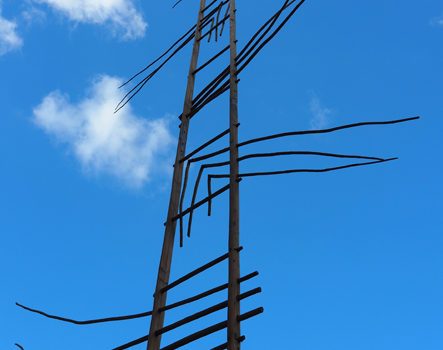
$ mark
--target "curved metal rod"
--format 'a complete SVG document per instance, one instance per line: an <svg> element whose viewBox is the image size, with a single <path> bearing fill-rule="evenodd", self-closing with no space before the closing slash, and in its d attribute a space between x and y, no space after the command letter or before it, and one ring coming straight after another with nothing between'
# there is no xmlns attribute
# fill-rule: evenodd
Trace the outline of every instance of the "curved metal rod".
<svg viewBox="0 0 443 350"><path fill-rule="evenodd" d="M124 316L119 316L92 320L80 321L62 317L57 316L48 314L42 311L30 308L22 305L16 302L16 305L28 311L39 314L48 318L57 320L74 324L79 325L86 325L100 323L120 321L133 319L145 317L152 315L152 311L136 314Z"/></svg>
<svg viewBox="0 0 443 350"><path fill-rule="evenodd" d="M254 51L254 48L263 40L266 35L273 27L283 11L284 11L297 1L293 0L292 1L286 0L284 4L279 11L266 22L253 36L236 58L238 64L246 59L246 61L237 71L237 76L253 59L275 36L285 25L288 21L306 0L301 0L286 18L282 22L272 34ZM229 67L227 67L199 93L193 101L193 111L192 116L198 113L204 106L229 89L229 81L225 82L222 87L211 95L208 95L216 89L229 74ZM257 37L264 29L264 33L256 40Z"/></svg>
<svg viewBox="0 0 443 350"><path fill-rule="evenodd" d="M253 59L275 36L286 24L289 20L295 13L303 4L306 0L301 0L295 7L286 17L282 22L270 36L250 55L244 64L237 70L237 74L239 74Z"/></svg>
<svg viewBox="0 0 443 350"><path fill-rule="evenodd" d="M417 116L415 117L406 118L395 120L390 121L372 122L362 122L344 125L336 127L324 129L310 130L289 132L276 134L258 138L253 139L239 143L238 146L241 147L249 144L263 141L278 138L290 136L305 135L327 133L329 133L350 128L358 127L362 126L383 125L395 124L419 119L421 117Z"/></svg>
<svg viewBox="0 0 443 350"><path fill-rule="evenodd" d="M316 134L329 133L350 128L365 126L385 125L394 124L416 120L421 119L418 115L417 117L413 117L389 121L373 122L364 122L349 124L331 128L325 129L307 130L301 131L297 131L275 134L258 138L256 138L239 143L238 146L239 147L245 146L254 143L269 140L283 137ZM227 152L229 151L229 147L227 147L211 153L195 158L190 158L195 162L196 162L208 159Z"/></svg>
<svg viewBox="0 0 443 350"><path fill-rule="evenodd" d="M219 20L221 10L224 5L230 1L223 1L217 6L216 10L217 14L215 18L212 18L211 28L210 28L209 32L203 35L200 39L201 40L207 36L209 34L208 42L210 42L211 37L212 35L212 31L215 30L215 39L216 43L218 40L217 35L218 37L218 27L220 23ZM230 17L228 16L229 17L225 17L223 21L227 20ZM214 25L215 22L215 27Z"/></svg>
<svg viewBox="0 0 443 350"><path fill-rule="evenodd" d="M180 199L179 208L180 235L180 246L183 247L183 203L187 187L188 177L190 166L193 161L188 161L186 168L183 187ZM191 202L191 209L194 206L196 198L198 185L194 186L194 190ZM190 237L190 229L192 220L193 212L193 208L190 212L187 236ZM203 170L202 167L207 168L204 166L202 166L199 171L197 178L196 183L199 183L202 175ZM211 164L206 167L215 167L216 165ZM227 164L222 164L225 165L230 164L227 161ZM221 163L216 163L219 164Z"/></svg>
<svg viewBox="0 0 443 350"><path fill-rule="evenodd" d="M229 165L229 161L225 161L227 162L224 162L208 164L201 166L195 184L191 202L191 208L194 206L196 199L198 187L204 169L208 168L224 166ZM190 237L190 232L192 223L193 213L193 209L192 209L189 214L188 225L188 229L187 236ZM212 203L210 195L209 194L209 199L208 203Z"/></svg>
<svg viewBox="0 0 443 350"><path fill-rule="evenodd" d="M271 40L284 25L292 15L294 11L289 15L277 29L256 51L252 51L264 37L274 25L282 12L295 2L295 0L286 0L282 8L254 35L250 41L237 57L240 62L250 55L247 61L238 71L238 73L245 68L248 63L254 58L267 42ZM189 37L156 69L146 77L136 84L122 99L118 104L115 111L116 112L122 108L134 97L135 97L151 78L179 51L185 46L195 37L194 33ZM178 40L163 54L153 62L134 75L120 87L124 86L144 72L168 53L193 30L197 27L194 26L183 36ZM209 18L217 12L216 37L217 39L217 26L222 22L218 22L221 8L227 2L224 1L201 20L203 24L200 29L213 21ZM226 78L229 71L225 69L221 74L221 76L212 81L202 92L206 92L206 89L210 89L210 94ZM227 90L226 86L217 93L212 95L205 101L198 100L200 93L193 102L206 102L193 114L196 114L202 107ZM263 34L254 43L250 49L246 52L246 50L252 43L258 35L270 22L270 24ZM305 1L303 0L297 5L296 10ZM223 27L222 27L220 35L222 35ZM210 29L211 33L213 28Z"/></svg>
<svg viewBox="0 0 443 350"><path fill-rule="evenodd" d="M353 155L348 155L329 153L325 152L303 151L285 151L281 152L263 153L252 154L246 155L238 158L238 161L242 161L247 159L256 158L270 157L290 155L315 155L327 157L341 158L354 159L379 160L383 160L383 158L367 156Z"/></svg>
<svg viewBox="0 0 443 350"><path fill-rule="evenodd" d="M264 153L250 154L238 158L238 162L253 158L258 158L282 156L293 155L314 155L318 156L339 158L354 159L362 159L380 161L385 161L383 158L366 156L337 154L324 152L304 151L286 151L282 152ZM205 169L210 168L225 166L230 164L229 160L224 162L213 163L201 165L195 182L194 187L191 204L191 208L194 205L202 175ZM194 159L190 159L187 164L182 195L180 203L180 215L182 212L182 207L185 190L186 192L188 178L188 174L191 163L196 161ZM211 186L211 178L218 177L216 176L209 175L207 184L208 188L208 197L210 198L212 193ZM192 209L189 216L187 236L190 237L193 213ZM211 199L208 200L208 216L211 216L212 204ZM182 216L180 216L180 237L183 238L183 229ZM241 173L240 177L244 175ZM223 177L227 177L224 174Z"/></svg>
<svg viewBox="0 0 443 350"><path fill-rule="evenodd" d="M136 95L153 76L173 57L183 48L195 37L195 33L193 33L176 49L174 51L168 58L151 73L134 86L130 91L126 93L122 99L118 104L115 110L115 112L119 111L122 108Z"/></svg>
<svg viewBox="0 0 443 350"><path fill-rule="evenodd" d="M219 22L214 25L209 31L202 35L203 36L199 39L202 40L209 35L210 37L212 34L212 32L215 28L217 31L218 26L222 25L229 19L229 15L227 15ZM215 21L214 17L213 20L214 21ZM209 38L208 43L210 40Z"/></svg>
<svg viewBox="0 0 443 350"><path fill-rule="evenodd" d="M179 0L171 7L174 8L184 0Z"/></svg>
<svg viewBox="0 0 443 350"><path fill-rule="evenodd" d="M385 159L369 162L359 163L355 163L348 165L336 167L320 169L294 169L278 171L248 173L239 174L239 177L266 176L269 175L276 175L285 174L306 172L307 173L317 173L334 171L349 168L368 165L376 164L395 160L399 159L396 157L394 158ZM211 174L207 176L211 178L229 178L230 174Z"/></svg>
<svg viewBox="0 0 443 350"><path fill-rule="evenodd" d="M281 11L281 9L280 9L270 18L258 29L247 43L241 50L237 56L236 59L237 61L241 59L241 58L260 33L264 30L269 23L273 21L273 20ZM296 0L293 0L290 4L286 5L289 6Z"/></svg>
<svg viewBox="0 0 443 350"><path fill-rule="evenodd" d="M218 87L226 78L229 74L229 67L227 67L216 77L199 92L195 97L192 102L193 107L194 106L198 105L201 101Z"/></svg>
<svg viewBox="0 0 443 350"><path fill-rule="evenodd" d="M236 59L239 63L243 61L252 51L264 37L274 25L277 20L282 12L295 2L295 0L292 0L289 4L287 0L286 1L282 8L267 21L252 37L246 45L237 56ZM229 67L227 67L216 77L208 84L203 89L193 100L193 105L201 104L202 100L206 97L219 86L224 79L229 75ZM254 42L257 37L265 28L265 33L261 35L259 39ZM252 48L248 50L248 49L252 44ZM195 114L200 110L198 110L193 114ZM209 103L212 99L206 102ZM276 32L272 35L275 36ZM255 56L258 52L253 55ZM266 28L269 25L267 29Z"/></svg>
<svg viewBox="0 0 443 350"><path fill-rule="evenodd" d="M175 221L179 219L180 217L188 214L193 210L201 206L206 203L213 198L217 197L218 196L223 193L230 188L230 185L228 184L217 191L209 197L207 197L197 203L191 207L188 208L180 214L178 214L169 219L171 221ZM163 224L166 225L167 221Z"/></svg>
<svg viewBox="0 0 443 350"><path fill-rule="evenodd" d="M17 343L15 343L15 347L16 346L22 350L24 350L24 348L20 345Z"/></svg>
<svg viewBox="0 0 443 350"><path fill-rule="evenodd" d="M412 117L389 121L373 122L364 122L349 124L331 128L325 129L298 131L276 134L253 139L239 143L237 147L240 147L254 143L282 137L301 135L328 133L355 127L377 125L384 125L395 124L419 119L421 117L417 116L418 117ZM197 162L211 158L229 151L228 147L199 157L189 159L188 162L185 177L185 190L187 185L188 175L190 163ZM380 158L372 157L356 156L342 155L320 152L303 152L306 154L337 157L344 158L355 158L373 160L377 162L387 161ZM244 156L239 158L239 161L256 157L278 155L301 154L301 152L275 152L277 153L250 155ZM322 169L318 170L312 169L304 169L304 172L320 172L336 170L352 167L358 165L352 165L343 167ZM289 171L282 171L284 172L262 173L256 173L259 175L273 175L287 173ZM218 176L208 177L208 193L211 192L211 186L210 179ZM211 215L211 202L209 199L208 204L208 215ZM241 174L238 176L254 176L255 172L250 174ZM182 206L184 195L184 193L182 193L180 213L182 211ZM183 236L183 224L181 221L181 236ZM201 176L199 172L198 181L196 181L197 188ZM294 172L301 172L300 170L294 171L290 170L289 173ZM190 226L188 223L188 234L190 234ZM368 165L366 162L360 165ZM194 194L197 190L194 186ZM229 176L221 176L225 178Z"/></svg>
<svg viewBox="0 0 443 350"><path fill-rule="evenodd" d="M163 66L183 48L195 37L195 31L156 69L146 77L136 84L123 98L119 103L116 108L115 112L116 112L125 106L145 85ZM169 48L166 52L153 62L142 70L136 74L125 83L122 86L126 85L136 77L145 71L155 63L159 61L162 58L170 51L182 40L191 32L197 28L197 24L188 31L188 32ZM211 16L217 11L217 7L204 17L202 19L199 26L200 31L210 23L211 23Z"/></svg>
<svg viewBox="0 0 443 350"><path fill-rule="evenodd" d="M222 9L224 5L221 2L218 8L216 19L216 23L218 24L220 19L220 14ZM215 40L217 43L218 39L218 26L216 26L215 29Z"/></svg>
<svg viewBox="0 0 443 350"><path fill-rule="evenodd" d="M228 79L224 84L210 95L204 100L203 101L199 101L199 103L197 106L193 106L191 110L191 114L190 114L189 118L191 118L197 114L200 110L215 99L220 96L224 93L229 90L230 86L230 82ZM238 78L237 82L241 81ZM218 86L214 86L214 88L216 87Z"/></svg>
<svg viewBox="0 0 443 350"><path fill-rule="evenodd" d="M219 0L214 0L202 10L203 13L218 1Z"/></svg>
<svg viewBox="0 0 443 350"><path fill-rule="evenodd" d="M223 34L224 29L225 25L225 23L227 22L223 21L220 33L220 36L224 35ZM229 6L228 6L225 13L225 17L229 15L230 10Z"/></svg>
<svg viewBox="0 0 443 350"><path fill-rule="evenodd" d="M162 58L167 55L170 51L196 28L195 24L193 27L189 29L186 33L170 46L164 53L152 62L137 73L135 74L128 80L120 86L118 87L121 88L126 85L149 68L156 63Z"/></svg>
<svg viewBox="0 0 443 350"><path fill-rule="evenodd" d="M388 160L376 157L363 156L355 155L347 155L328 153L322 152L300 151L288 151L286 152L263 153L247 155L237 159L240 161L253 158L270 157L286 155L315 155L327 157L341 158L354 159L362 159L373 160L376 162L359 163L356 165L350 165L331 168L321 169L299 169L280 171L271 172L253 173L239 174L239 178L250 176L269 175L274 175L291 173L302 172L325 172L334 170L338 170L359 165L367 165L385 161L397 159L397 158L388 159ZM229 178L229 175L208 175L208 193L211 194L211 178ZM212 202L210 200L208 203L208 215L210 215Z"/></svg>
<svg viewBox="0 0 443 350"><path fill-rule="evenodd" d="M212 35L212 31L214 27L215 20L213 17L211 23L211 29L210 27L208 41L209 43Z"/></svg>
<svg viewBox="0 0 443 350"><path fill-rule="evenodd" d="M184 198L186 191L189 173L190 165L195 160L191 160L187 162L184 179L182 192L181 193L179 206L180 222L180 247L184 246L183 245L183 219L182 215L183 209L183 204ZM180 162L184 162L196 154L226 135L230 132L230 127L224 131L203 144L190 153L180 160ZM236 127L240 126L239 122ZM189 237L189 231L188 234Z"/></svg>
<svg viewBox="0 0 443 350"><path fill-rule="evenodd" d="M271 18L264 26L259 29L259 30L252 38L241 52L237 57L236 60L237 60L237 64L241 63L244 59L252 53L255 48L266 35L272 28L275 24L282 13L288 6L288 2L291 0L286 0L285 2L279 11L273 16ZM261 35L253 44L252 43L252 39L253 41L259 34L259 33L264 30L264 31ZM246 49L251 45L253 46L246 51ZM265 27L268 25L268 28Z"/></svg>

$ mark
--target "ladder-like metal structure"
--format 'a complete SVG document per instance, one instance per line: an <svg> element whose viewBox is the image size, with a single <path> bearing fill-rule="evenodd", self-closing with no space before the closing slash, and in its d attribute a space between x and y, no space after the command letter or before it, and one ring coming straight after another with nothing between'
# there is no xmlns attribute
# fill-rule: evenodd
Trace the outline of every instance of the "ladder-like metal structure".
<svg viewBox="0 0 443 350"><path fill-rule="evenodd" d="M150 333L113 349L118 350L127 349L147 341L147 350L170 350L177 349L213 333L226 329L226 342L212 349L239 350L245 338L241 333L241 322L263 312L263 308L259 307L242 314L240 310L240 301L262 292L260 287L241 293L240 287L242 283L257 276L257 271L242 277L240 273L240 252L244 249L240 246L239 223L239 190L241 178L308 172L326 172L386 162L396 159L354 155L337 154L326 152L288 150L270 153L254 153L241 156L238 151L244 146L299 135L321 134L370 125L381 125L394 124L413 120L419 117L379 122L361 122L322 130L290 131L239 142L238 89L239 75L278 33L307 0L285 0L282 5L237 53L236 5L235 0L214 0L207 4L205 0L200 0L196 24L157 59L132 77L123 85L134 84L117 107L116 111L122 108L179 52L191 41L193 46L189 67L183 111L179 118L181 122L174 166L170 198L152 311L132 315L112 317L95 320L79 321L52 315L18 304L22 308L55 319L81 325L105 322L120 321L151 316ZM177 223L179 221L180 247L184 244L184 218L188 216L187 234L190 238L193 212L207 203L210 216L212 199L229 190L229 228L227 253L213 260L172 282L170 276ZM215 136L187 155L186 148L191 119L207 105L222 95L229 90L229 128ZM320 169L290 169L271 171L240 173L239 164L247 159L305 155L357 160L361 162ZM167 299L168 291L227 259L228 263L228 282L169 305ZM166 346L161 345L162 335L198 319L227 308L227 319L178 340ZM227 289L228 296L226 300L165 326L164 321L166 312L202 299ZM194 97L197 74L209 66L229 51L229 64ZM202 65L198 66L199 54L203 39L218 41L223 34L226 23L229 23L229 44ZM183 206L188 185L190 166L229 153L229 160L213 163L202 163L194 184L190 206L184 210ZM208 196L196 202L200 181L206 169L220 168L229 166L229 174L207 174ZM196 156L208 147L229 134L229 146L207 154ZM213 192L212 179L228 179L228 184Z"/></svg>
<svg viewBox="0 0 443 350"><path fill-rule="evenodd" d="M229 151L230 155L229 194L229 238L228 247L229 275L227 309L227 349L239 349L241 337L240 330L240 285L239 226L239 186L238 147L238 88L236 59L237 55L236 24L236 11L235 0L229 0L228 6L229 16L229 50L230 54L229 75L229 89L230 93L229 106ZM193 95L202 30L209 15L205 16L205 11L209 10L214 2L206 7L206 0L201 0L195 32L194 41L184 105L181 121L180 132L178 143L168 215L165 230L164 240L158 275L147 350L160 349L161 333L156 331L162 328L164 320L164 313L161 309L166 306L166 290L169 280L172 258L173 246L177 222L175 218L178 212L182 183L184 162L189 124L193 103ZM217 6L217 21L214 25L214 17L211 22L210 36L215 29L215 35L217 39L218 32L217 28L220 24L219 16L226 0Z"/></svg>

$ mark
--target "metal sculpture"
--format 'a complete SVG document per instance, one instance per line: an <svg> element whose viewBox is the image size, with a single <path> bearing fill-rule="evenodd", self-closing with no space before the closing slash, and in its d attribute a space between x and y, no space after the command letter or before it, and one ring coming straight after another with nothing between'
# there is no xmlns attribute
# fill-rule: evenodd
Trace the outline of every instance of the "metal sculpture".
<svg viewBox="0 0 443 350"><path fill-rule="evenodd" d="M235 0L214 0L207 5L205 0L200 0L197 23L155 60L121 86L133 85L116 108L116 112L122 108L178 53L188 44L193 44L183 111L179 118L181 122L173 174L171 194L165 228L164 239L152 311L131 315L83 321L79 321L52 315L18 304L21 308L55 319L80 325L126 320L151 316L150 333L113 349L122 350L147 341L147 350L174 350L220 330L227 329L227 342L212 349L238 350L245 337L241 333L240 322L264 312L262 307L240 314L240 301L261 292L259 287L241 294L240 289L241 283L257 276L257 271L241 277L240 269L239 212L239 183L243 178L304 172L326 172L386 162L396 159L356 155L337 154L325 152L283 150L279 152L239 154L241 147L274 139L303 135L330 133L357 127L394 124L419 119L415 117L389 121L356 123L327 129L286 132L238 142L238 86L240 74L278 33L307 0L285 0L282 5L263 25L237 53ZM177 221L179 222L180 246L184 244L184 218L188 215L187 236L191 235L193 212L204 204L208 204L208 215L211 215L211 200L229 190L229 220L228 253L206 264L171 283L170 275ZM202 109L229 90L229 128L218 134L190 153L186 154L186 147L190 122ZM319 169L286 169L277 171L239 172L239 163L249 159L305 155L355 160L359 162L334 167ZM167 305L167 293L175 287L225 260L228 260L228 282L178 302ZM161 336L165 333L222 309L227 309L227 319L161 348ZM227 289L229 294L227 300L168 325L164 326L164 317L166 312ZM229 65L215 76L201 91L194 96L194 90L197 74L227 53L230 53ZM199 66L198 61L200 47L204 39L218 41L228 31L224 28L229 22L229 44L217 52L211 59ZM197 164L229 152L229 158L222 162L201 164L194 184L189 208L184 209L185 197L189 181L190 165ZM229 166L229 173L207 175L208 196L197 202L197 192L205 170ZM208 154L200 155L205 149L229 134L229 146ZM226 185L212 192L212 179L230 179ZM179 0L174 7L183 1Z"/></svg>

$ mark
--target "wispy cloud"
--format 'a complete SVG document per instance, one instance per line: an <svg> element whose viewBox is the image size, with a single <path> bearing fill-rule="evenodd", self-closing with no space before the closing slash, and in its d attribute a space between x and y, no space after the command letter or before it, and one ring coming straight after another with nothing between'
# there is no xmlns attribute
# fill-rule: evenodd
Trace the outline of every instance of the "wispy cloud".
<svg viewBox="0 0 443 350"><path fill-rule="evenodd" d="M173 139L168 129L168 117L148 121L134 115L129 104L117 114L113 114L115 107L121 99L123 92L117 88L122 83L121 79L104 75L96 79L89 90L88 96L76 104L69 101L69 97L57 91L50 93L33 111L33 121L47 133L68 146L85 170L101 174L108 174L121 180L130 187L139 188L149 180L152 172L162 171L166 168L165 164Z"/></svg>
<svg viewBox="0 0 443 350"><path fill-rule="evenodd" d="M28 6L27 9L22 12L22 16L27 23L28 21L28 24L37 23L43 23L46 18L46 13L40 9L34 6Z"/></svg>
<svg viewBox="0 0 443 350"><path fill-rule="evenodd" d="M316 94L312 93L310 103L310 111L312 115L310 122L311 129L319 129L327 127L329 123L331 114L332 114L332 110L323 106L322 105L320 100Z"/></svg>
<svg viewBox="0 0 443 350"><path fill-rule="evenodd" d="M432 19L431 18L430 24L434 26L443 26L443 14L439 16Z"/></svg>
<svg viewBox="0 0 443 350"><path fill-rule="evenodd" d="M63 14L73 21L80 23L107 24L112 31L114 35L117 35L126 40L139 38L144 36L148 24L144 21L143 17L136 9L132 0L33 0L39 3L43 3L49 5L58 12Z"/></svg>
<svg viewBox="0 0 443 350"><path fill-rule="evenodd" d="M8 20L2 17L2 13L1 2L0 3L0 56L5 54L8 52L21 48L23 44L23 40L18 34L16 30L17 26L16 22Z"/></svg>

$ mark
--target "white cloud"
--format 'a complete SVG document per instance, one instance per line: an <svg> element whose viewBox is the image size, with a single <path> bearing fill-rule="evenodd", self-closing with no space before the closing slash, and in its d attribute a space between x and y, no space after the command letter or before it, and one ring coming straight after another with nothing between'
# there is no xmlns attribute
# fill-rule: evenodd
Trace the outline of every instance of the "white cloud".
<svg viewBox="0 0 443 350"><path fill-rule="evenodd" d="M0 5L0 56L10 51L18 49L23 46L23 41L16 31L17 24L13 21L10 21L2 17L1 12L1 2Z"/></svg>
<svg viewBox="0 0 443 350"><path fill-rule="evenodd" d="M117 88L122 82L119 78L107 76L101 76L93 82L87 97L76 104L71 103L68 96L64 95L57 91L51 93L43 99L42 103L33 110L33 121L47 133L66 144L80 162L85 170L100 174L107 174L112 175L131 187L140 188L149 180L152 172L162 171L166 168L165 164L173 139L168 129L168 118L147 121L134 115L129 104L115 115L114 108L122 97L123 92Z"/></svg>
<svg viewBox="0 0 443 350"><path fill-rule="evenodd" d="M430 22L431 25L438 26L443 26L443 15L441 15L441 16L433 18Z"/></svg>
<svg viewBox="0 0 443 350"><path fill-rule="evenodd" d="M312 114L312 117L310 121L310 125L312 129L319 129L327 127L329 123L329 118L332 113L331 109L323 107L318 97L314 94L312 94L310 104L310 110Z"/></svg>
<svg viewBox="0 0 443 350"><path fill-rule="evenodd" d="M147 25L142 16L135 8L132 0L33 0L39 3L44 3L52 7L57 11L65 15L74 22L101 24L109 24L114 33L120 35L124 39L134 39L144 36Z"/></svg>
<svg viewBox="0 0 443 350"><path fill-rule="evenodd" d="M27 24L35 23L33 22L42 23L46 18L46 13L43 11L33 6L29 6L27 9L22 12L22 15L24 19L29 23Z"/></svg>

